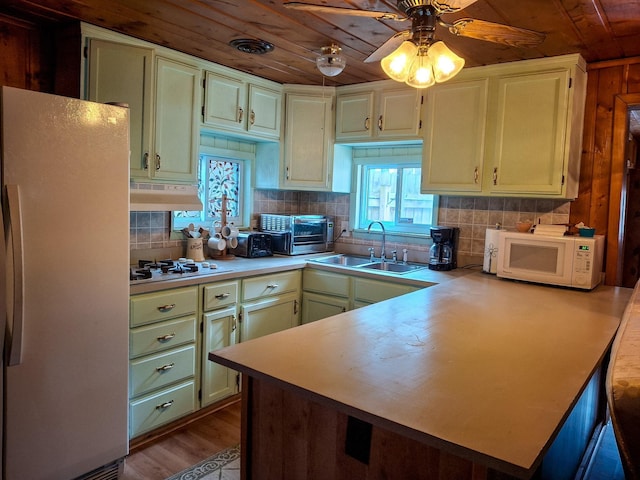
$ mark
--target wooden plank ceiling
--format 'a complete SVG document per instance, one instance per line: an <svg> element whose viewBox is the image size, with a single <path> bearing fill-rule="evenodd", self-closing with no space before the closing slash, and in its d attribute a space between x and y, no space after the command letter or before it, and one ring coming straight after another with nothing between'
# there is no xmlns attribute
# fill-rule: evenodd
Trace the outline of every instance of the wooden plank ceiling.
<svg viewBox="0 0 640 480"><path fill-rule="evenodd" d="M410 28L408 22L381 21L363 17L303 12L285 8L279 0L2 0L1 11L44 22L58 22L81 20L282 83L341 85L377 80L386 78L378 63L363 63L364 59L396 32ZM465 59L467 67L580 52L588 62L640 56L640 2L635 0L479 0L463 10L443 17L447 21L468 17L525 28L545 33L546 40L537 48L515 48L475 39L456 37L441 26L436 31L436 36ZM323 46L329 45L333 41L339 44L347 58L347 68L339 76L324 79L315 66L315 59ZM306 0L306 2L338 7L397 12L394 0ZM240 52L229 46L229 41L242 38L259 39L272 43L276 49L264 55L254 55Z"/></svg>

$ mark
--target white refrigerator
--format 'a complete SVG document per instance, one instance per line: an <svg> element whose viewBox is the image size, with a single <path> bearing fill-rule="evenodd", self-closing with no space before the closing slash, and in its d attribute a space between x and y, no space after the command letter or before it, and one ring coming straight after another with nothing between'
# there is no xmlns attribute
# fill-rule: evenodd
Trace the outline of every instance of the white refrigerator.
<svg viewBox="0 0 640 480"><path fill-rule="evenodd" d="M7 87L3 87L1 101L2 212L5 236L0 257L0 296L4 342L2 395L3 433L2 479L7 480L66 480L78 477L107 479L116 478L121 459L128 453L128 394L129 138L128 109Z"/></svg>

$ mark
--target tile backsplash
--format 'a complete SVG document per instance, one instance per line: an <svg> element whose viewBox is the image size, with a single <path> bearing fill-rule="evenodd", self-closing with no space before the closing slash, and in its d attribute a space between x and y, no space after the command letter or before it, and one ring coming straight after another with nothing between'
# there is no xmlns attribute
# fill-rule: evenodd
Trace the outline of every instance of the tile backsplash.
<svg viewBox="0 0 640 480"><path fill-rule="evenodd" d="M516 221L529 220L535 223L569 223L570 202L563 200L441 196L439 204L438 225L460 227L459 257L467 260L464 264L470 261L480 261L484 253L485 230L499 223L506 228L514 228ZM299 214L324 214L333 218L336 226L349 219L350 195L342 193L289 191L256 189L253 193L252 220L257 222L260 213ZM185 239L171 239L171 212L130 212L130 250L140 250L158 248L177 248L185 245ZM341 252L365 254L369 246L378 246L378 241L348 237L338 239L336 250ZM409 261L426 261L429 244L387 242L387 250L397 249L399 253L404 248L409 249Z"/></svg>

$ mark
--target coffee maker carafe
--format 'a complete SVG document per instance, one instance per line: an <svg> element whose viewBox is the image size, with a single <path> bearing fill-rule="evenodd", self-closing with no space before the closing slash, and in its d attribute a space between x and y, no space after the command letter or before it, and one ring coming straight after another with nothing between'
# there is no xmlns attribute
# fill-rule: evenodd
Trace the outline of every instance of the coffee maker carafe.
<svg viewBox="0 0 640 480"><path fill-rule="evenodd" d="M434 244L430 248L428 268L432 270L445 271L457 268L456 250L459 233L459 229L455 227L451 227L435 226L430 229L430 233Z"/></svg>

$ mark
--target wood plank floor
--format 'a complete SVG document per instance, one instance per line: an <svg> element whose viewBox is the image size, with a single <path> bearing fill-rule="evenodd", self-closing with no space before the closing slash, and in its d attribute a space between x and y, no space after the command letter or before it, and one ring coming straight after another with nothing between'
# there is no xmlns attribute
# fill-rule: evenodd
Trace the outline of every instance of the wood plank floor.
<svg viewBox="0 0 640 480"><path fill-rule="evenodd" d="M238 401L220 410L214 412L176 431L169 436L132 452L125 461L124 475L121 480L162 480L195 464L229 447L239 444L240 440L240 427L241 403Z"/></svg>
<svg viewBox="0 0 640 480"><path fill-rule="evenodd" d="M121 480L162 480L199 462L224 449L236 445L240 442L240 427L241 403L238 401L206 416L178 430L166 438L134 451L126 460L124 474ZM595 452L591 463L581 480L625 480L621 464L610 423L605 429Z"/></svg>

